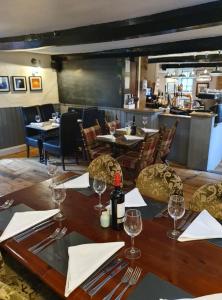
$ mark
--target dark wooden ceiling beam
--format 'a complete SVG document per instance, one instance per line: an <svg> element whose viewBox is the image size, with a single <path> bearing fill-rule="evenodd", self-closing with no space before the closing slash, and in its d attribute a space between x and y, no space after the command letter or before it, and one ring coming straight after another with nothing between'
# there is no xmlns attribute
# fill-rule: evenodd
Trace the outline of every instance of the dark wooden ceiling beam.
<svg viewBox="0 0 222 300"><path fill-rule="evenodd" d="M144 37L184 31L214 26L222 24L222 1L216 1L208 3L169 11L142 17L113 22L80 27L71 29L44 33L40 34L32 34L23 36L0 38L0 49L24 49L37 47L50 46L73 45L96 43L98 43L143 37Z"/></svg>
<svg viewBox="0 0 222 300"><path fill-rule="evenodd" d="M173 64L162 64L161 66L162 70L171 69L176 69L181 68L179 69L188 68L198 68L202 67L206 68L211 67L220 67L222 66L222 62L217 62L219 63L189 63Z"/></svg>
<svg viewBox="0 0 222 300"><path fill-rule="evenodd" d="M180 62L191 62L201 63L214 62L222 61L222 53L220 54L216 54L200 55L196 55L178 56L169 56L165 57L149 58L149 63L169 63L175 62L173 63Z"/></svg>

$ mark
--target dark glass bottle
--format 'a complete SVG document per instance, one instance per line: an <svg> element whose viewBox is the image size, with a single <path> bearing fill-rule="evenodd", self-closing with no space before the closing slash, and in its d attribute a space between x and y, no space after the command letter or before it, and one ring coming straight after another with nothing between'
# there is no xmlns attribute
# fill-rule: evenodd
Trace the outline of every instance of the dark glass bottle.
<svg viewBox="0 0 222 300"><path fill-rule="evenodd" d="M135 116L133 116L133 120L131 128L131 135L136 135L136 127L135 120Z"/></svg>
<svg viewBox="0 0 222 300"><path fill-rule="evenodd" d="M117 172L114 177L114 183L115 189L111 192L110 196L111 216L111 227L116 230L120 230L123 229L123 225L125 213L125 203L124 194L121 188L121 178L120 173Z"/></svg>

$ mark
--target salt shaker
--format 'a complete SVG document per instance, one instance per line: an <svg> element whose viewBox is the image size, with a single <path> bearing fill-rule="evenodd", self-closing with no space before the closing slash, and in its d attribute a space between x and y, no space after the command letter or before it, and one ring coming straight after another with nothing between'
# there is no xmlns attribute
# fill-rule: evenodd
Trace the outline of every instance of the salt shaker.
<svg viewBox="0 0 222 300"><path fill-rule="evenodd" d="M102 211L102 213L100 217L100 223L101 227L105 228L109 227L110 223L110 216L108 211L106 210L104 211Z"/></svg>

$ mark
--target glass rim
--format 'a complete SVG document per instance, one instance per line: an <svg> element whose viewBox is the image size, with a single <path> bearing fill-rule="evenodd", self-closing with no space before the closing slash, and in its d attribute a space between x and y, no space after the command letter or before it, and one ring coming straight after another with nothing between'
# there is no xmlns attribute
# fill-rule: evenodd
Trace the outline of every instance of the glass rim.
<svg viewBox="0 0 222 300"><path fill-rule="evenodd" d="M184 201L184 196L180 195L172 194L171 196L170 194L169 200L172 198L174 198L178 200L179 201Z"/></svg>
<svg viewBox="0 0 222 300"><path fill-rule="evenodd" d="M129 215L131 217L136 217L141 216L141 214L140 210L131 208L132 209L129 209L125 211L125 215ZM133 211L137 213L134 215L130 215L129 212L133 212Z"/></svg>

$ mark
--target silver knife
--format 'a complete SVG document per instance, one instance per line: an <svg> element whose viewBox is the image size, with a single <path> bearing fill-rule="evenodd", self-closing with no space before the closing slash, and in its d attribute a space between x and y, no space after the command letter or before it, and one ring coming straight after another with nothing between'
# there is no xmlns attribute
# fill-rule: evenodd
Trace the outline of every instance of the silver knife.
<svg viewBox="0 0 222 300"><path fill-rule="evenodd" d="M94 277L85 283L82 287L82 289L86 292L88 292L93 285L104 275L111 271L119 264L124 260L121 258L116 258L113 260L106 266Z"/></svg>
<svg viewBox="0 0 222 300"><path fill-rule="evenodd" d="M95 295L107 282L116 275L128 265L128 263L124 261L125 262L123 262L110 273L106 278L92 289L91 289L89 293L88 293L91 297Z"/></svg>
<svg viewBox="0 0 222 300"><path fill-rule="evenodd" d="M22 233L15 236L14 239L16 242L20 242L24 240L33 234L42 230L49 227L50 226L55 223L52 219L48 221L35 226L29 229L24 232L22 232Z"/></svg>

